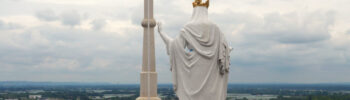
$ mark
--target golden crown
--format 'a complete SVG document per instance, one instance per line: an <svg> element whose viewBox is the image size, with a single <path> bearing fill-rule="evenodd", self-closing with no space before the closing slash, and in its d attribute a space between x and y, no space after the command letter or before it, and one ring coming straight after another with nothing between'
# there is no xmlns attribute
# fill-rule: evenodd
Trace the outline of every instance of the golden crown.
<svg viewBox="0 0 350 100"><path fill-rule="evenodd" d="M192 3L193 5L193 7L200 6L204 6L208 8L209 6L209 0L208 0L204 3L202 3L202 0L196 0Z"/></svg>

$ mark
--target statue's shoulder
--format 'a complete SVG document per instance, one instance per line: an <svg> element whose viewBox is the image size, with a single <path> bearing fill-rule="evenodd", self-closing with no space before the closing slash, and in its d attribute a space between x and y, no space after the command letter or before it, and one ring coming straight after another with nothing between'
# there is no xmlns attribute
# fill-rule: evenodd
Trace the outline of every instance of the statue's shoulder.
<svg viewBox="0 0 350 100"><path fill-rule="evenodd" d="M205 25L210 26L217 28L218 28L217 24L214 23L210 21L199 22L195 22L191 21L187 23L183 26L186 27L194 27L201 26Z"/></svg>

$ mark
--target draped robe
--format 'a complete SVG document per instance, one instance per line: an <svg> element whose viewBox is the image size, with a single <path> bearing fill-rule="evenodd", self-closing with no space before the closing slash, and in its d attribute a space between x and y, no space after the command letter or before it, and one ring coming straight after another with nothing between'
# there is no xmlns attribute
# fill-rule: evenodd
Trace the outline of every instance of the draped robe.
<svg viewBox="0 0 350 100"><path fill-rule="evenodd" d="M170 58L171 70L172 72L174 89L176 93L180 100L226 100L229 65L229 61L231 49L227 44L224 35L216 25L208 20L208 8L199 6L194 8L192 20L187 23L176 38L168 40L166 43L167 48L167 52ZM164 39L164 36L161 37Z"/></svg>

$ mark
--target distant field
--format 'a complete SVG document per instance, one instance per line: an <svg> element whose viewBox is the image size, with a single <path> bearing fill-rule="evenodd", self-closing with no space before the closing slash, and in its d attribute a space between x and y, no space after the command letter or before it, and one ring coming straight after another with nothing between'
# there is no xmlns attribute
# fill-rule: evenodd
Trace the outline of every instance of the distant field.
<svg viewBox="0 0 350 100"><path fill-rule="evenodd" d="M45 100L53 99L64 100L68 99L73 100L92 100L90 99L99 100L109 99L114 100L135 100L139 95L139 84L120 84L98 83L90 83L58 82L0 82L0 100L7 99L16 99L25 100L30 99L34 97L39 97ZM298 100L350 100L350 84L228 84L228 92L227 99L230 100ZM162 100L177 100L176 96L172 89L172 84L159 84L158 87L158 93Z"/></svg>

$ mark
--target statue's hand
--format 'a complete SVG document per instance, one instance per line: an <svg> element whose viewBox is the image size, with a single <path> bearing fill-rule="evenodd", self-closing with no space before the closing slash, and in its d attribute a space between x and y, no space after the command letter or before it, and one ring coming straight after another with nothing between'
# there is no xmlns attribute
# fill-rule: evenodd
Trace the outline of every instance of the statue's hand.
<svg viewBox="0 0 350 100"><path fill-rule="evenodd" d="M158 32L161 33L162 31L162 23L160 22L157 23L158 28Z"/></svg>
<svg viewBox="0 0 350 100"><path fill-rule="evenodd" d="M172 42L172 38L170 37L166 34L162 32L162 25L159 21L157 24L158 27L158 31L161 37L165 43L167 46L171 40Z"/></svg>

